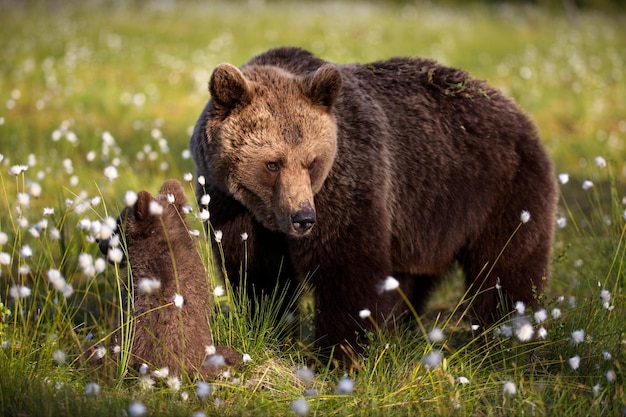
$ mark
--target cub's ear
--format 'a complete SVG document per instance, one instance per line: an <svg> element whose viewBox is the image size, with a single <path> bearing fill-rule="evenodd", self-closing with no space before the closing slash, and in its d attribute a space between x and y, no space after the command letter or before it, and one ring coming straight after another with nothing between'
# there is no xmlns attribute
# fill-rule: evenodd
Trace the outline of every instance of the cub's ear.
<svg viewBox="0 0 626 417"><path fill-rule="evenodd" d="M178 180L174 179L168 179L163 185L160 190L160 194L165 196L167 200L168 195L174 196L174 203L179 209L183 207L187 202L185 196L183 188L181 184Z"/></svg>
<svg viewBox="0 0 626 417"><path fill-rule="evenodd" d="M227 110L231 110L240 105L245 105L250 103L252 94L250 88L244 76L238 68L230 64L225 63L216 67L211 76L209 83L209 91L216 105Z"/></svg>
<svg viewBox="0 0 626 417"><path fill-rule="evenodd" d="M313 104L320 105L328 109L333 105L339 93L342 86L342 77L340 72L336 66L331 64L325 64L317 70L307 75L302 84L304 94L312 100Z"/></svg>
<svg viewBox="0 0 626 417"><path fill-rule="evenodd" d="M140 221L146 218L151 215L150 210L150 203L153 199L151 195L146 191L140 191L137 195L137 200L135 204L135 216L138 221Z"/></svg>

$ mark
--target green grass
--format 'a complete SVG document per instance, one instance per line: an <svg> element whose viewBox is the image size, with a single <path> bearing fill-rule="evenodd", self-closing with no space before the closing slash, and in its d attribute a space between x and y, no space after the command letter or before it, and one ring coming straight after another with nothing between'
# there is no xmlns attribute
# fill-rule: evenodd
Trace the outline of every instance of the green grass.
<svg viewBox="0 0 626 417"><path fill-rule="evenodd" d="M626 207L626 73L626 18L583 9L574 23L557 11L524 6L366 4L362 3L270 3L264 6L186 1L167 8L167 2L124 7L114 2L90 2L54 7L52 2L0 7L0 254L0 413L4 415L123 415L134 400L144 403L150 415L187 415L200 410L209 415L294 415L291 403L312 388L318 394L306 397L310 415L493 415L622 415L626 412L625 361ZM543 325L548 337L524 343L515 337L496 336L496 328L470 331L466 322L458 320L463 292L459 273L451 274L432 299L422 329L402 328L397 334L373 333L365 356L343 370L315 356L307 336L302 343L281 337L272 323L272 304L251 319L247 303L233 302L243 296L227 288L226 295L216 300L216 313L211 324L216 340L252 357L250 362L212 382L213 391L204 401L196 396L194 382L185 380L178 391L159 379L151 390L141 389L142 376L125 369L109 351L102 362L90 361L88 347L113 332L122 300L117 284L127 273L108 264L103 271L85 272L78 256L84 253L101 258L91 232L80 227L118 215L126 190L157 191L165 179L196 171L186 152L190 130L208 97L207 82L213 67L224 60L239 65L252 55L276 45L299 45L335 62L371 61L397 55L421 55L467 69L475 76L502 88L532 115L559 173L570 173L569 183L561 185L560 213L567 225L558 229L554 245L553 276L543 303L549 316L544 323L531 322L536 333ZM57 269L74 291L68 298L52 287L47 275ZM355 383L353 393L337 394L338 381L346 375ZM304 302L302 334L310 336L311 304ZM423 360L432 351L443 353L443 361L427 370ZM307 364L316 372L312 381L301 381L295 372ZM444 331L445 339L435 344L424 334L436 327ZM9 293L18 286L29 288L31 295L15 301ZM105 179L104 169L116 165L120 177L112 181ZM199 247L208 264L211 257L205 236ZM99 395L84 394L89 382L99 383ZM584 341L574 345L571 332L583 329ZM505 394L503 387L508 380L516 385L516 395ZM28 165L27 171L12 176L9 171L14 165ZM607 309L599 295L604 288L611 296ZM594 157L603 155L609 166L597 167ZM574 371L568 360L578 355L580 366ZM580 186L588 179L595 185L586 191ZM66 355L62 363L55 361L58 350ZM193 198L193 183L188 183L187 196ZM202 230L201 222L193 220L192 227Z"/></svg>

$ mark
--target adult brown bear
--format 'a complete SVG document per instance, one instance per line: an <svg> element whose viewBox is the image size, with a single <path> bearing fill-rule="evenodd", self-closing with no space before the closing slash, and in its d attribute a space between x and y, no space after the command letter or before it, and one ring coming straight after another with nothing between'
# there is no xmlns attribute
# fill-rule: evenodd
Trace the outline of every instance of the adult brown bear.
<svg viewBox="0 0 626 417"><path fill-rule="evenodd" d="M556 202L556 189L552 166L529 117L499 91L471 78L466 72L420 58L398 58L366 64L337 65L326 62L299 48L277 48L256 56L239 69L227 63L217 66L208 84L211 97L197 122L190 144L199 176L206 178L206 184L197 186L197 195L210 194L211 225L221 232L225 266L229 279L238 282L245 253L247 249L247 282L256 291L269 291L278 283L286 287L295 278L309 274L314 289L315 327L320 347L344 343L354 346L363 322L358 319L358 311L368 308L380 323L390 316L399 302L398 292L380 292L382 281L393 275L418 311L432 288L457 261L463 269L471 294L476 294L471 307L474 316L488 324L501 315L499 288L509 300L534 304L534 292L540 293L548 273ZM522 211L531 216L506 244L520 224ZM239 235L248 233L245 248Z"/></svg>

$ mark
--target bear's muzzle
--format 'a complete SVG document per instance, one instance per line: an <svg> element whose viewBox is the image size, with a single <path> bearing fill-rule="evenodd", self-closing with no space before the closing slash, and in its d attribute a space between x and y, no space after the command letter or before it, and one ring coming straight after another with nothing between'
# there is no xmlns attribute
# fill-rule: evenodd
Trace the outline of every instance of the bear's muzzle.
<svg viewBox="0 0 626 417"><path fill-rule="evenodd" d="M316 214L309 201L300 203L300 208L301 209L290 215L292 229L295 234L299 236L303 236L314 226L316 219Z"/></svg>

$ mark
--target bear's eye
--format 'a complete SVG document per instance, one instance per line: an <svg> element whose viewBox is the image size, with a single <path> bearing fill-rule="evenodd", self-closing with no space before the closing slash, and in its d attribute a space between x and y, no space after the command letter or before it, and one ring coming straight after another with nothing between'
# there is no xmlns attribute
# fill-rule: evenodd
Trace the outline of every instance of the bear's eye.
<svg viewBox="0 0 626 417"><path fill-rule="evenodd" d="M271 172L276 172L280 171L281 167L279 162L275 162L274 161L270 162L267 162L266 164L266 168Z"/></svg>
<svg viewBox="0 0 626 417"><path fill-rule="evenodd" d="M316 160L314 160L309 164L308 169L310 171L311 171L315 168L316 162Z"/></svg>

